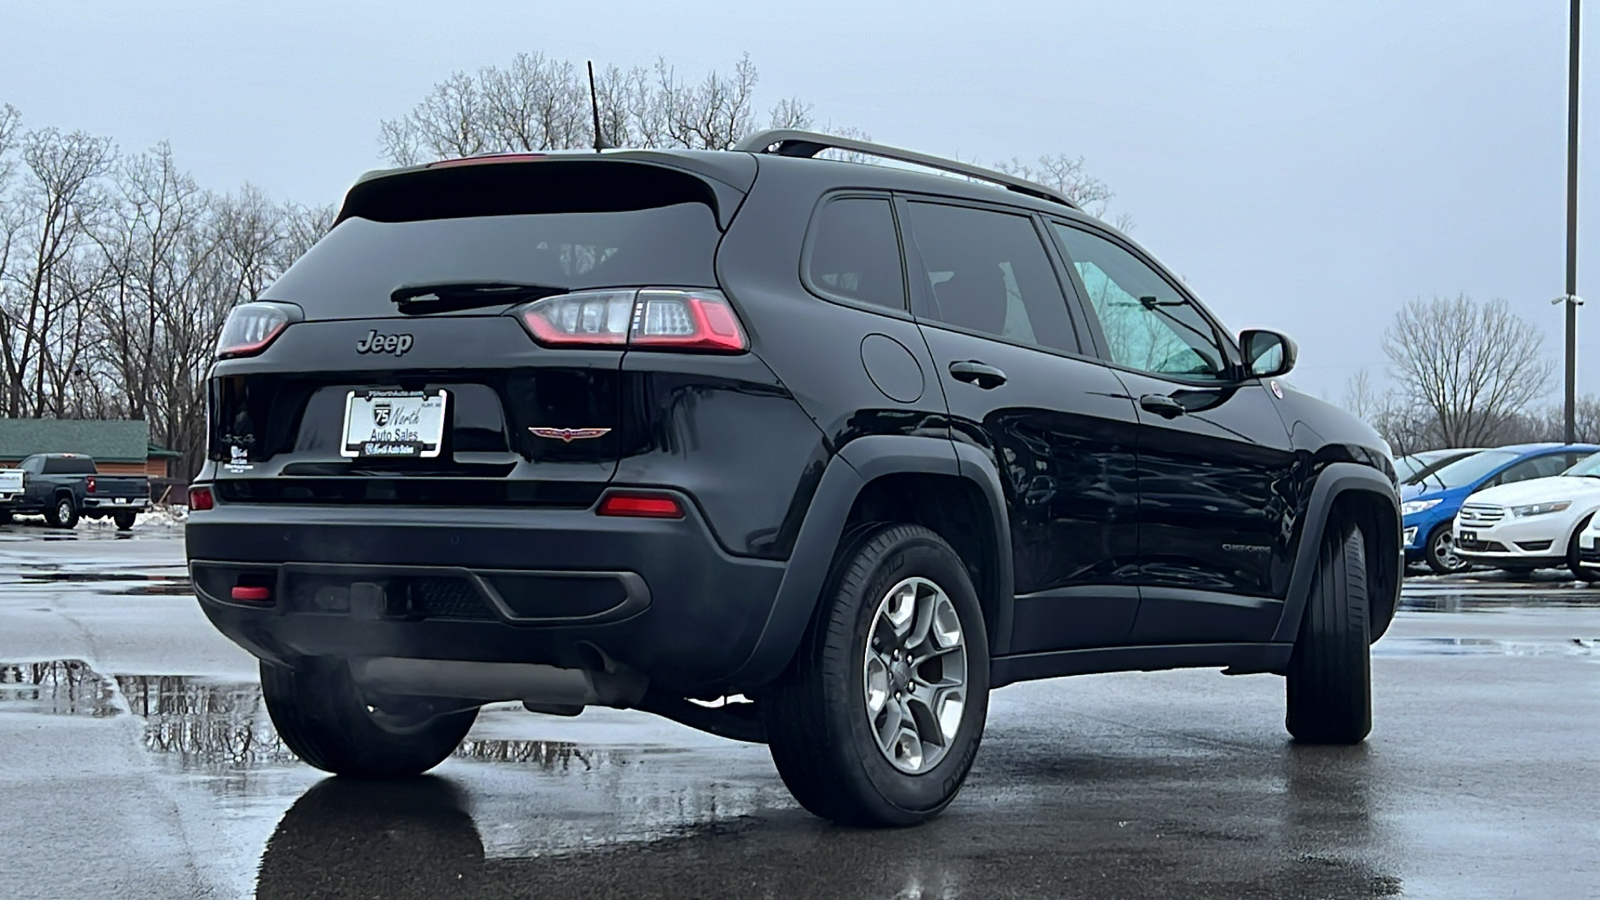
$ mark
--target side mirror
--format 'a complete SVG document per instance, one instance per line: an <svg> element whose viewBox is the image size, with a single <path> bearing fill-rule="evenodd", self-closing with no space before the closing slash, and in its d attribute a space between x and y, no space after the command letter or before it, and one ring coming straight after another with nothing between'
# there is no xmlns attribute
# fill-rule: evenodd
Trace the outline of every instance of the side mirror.
<svg viewBox="0 0 1600 900"><path fill-rule="evenodd" d="M1297 346L1293 340L1279 332L1252 329L1240 333L1240 343L1243 354L1245 367L1250 377L1270 378L1286 374L1293 368L1297 357Z"/></svg>

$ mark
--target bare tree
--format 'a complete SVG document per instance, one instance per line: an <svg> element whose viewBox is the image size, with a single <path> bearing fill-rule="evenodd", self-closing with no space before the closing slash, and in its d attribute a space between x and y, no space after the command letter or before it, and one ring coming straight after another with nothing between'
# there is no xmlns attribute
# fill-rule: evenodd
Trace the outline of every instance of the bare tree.
<svg viewBox="0 0 1600 900"><path fill-rule="evenodd" d="M98 183L115 158L109 141L79 132L64 134L53 128L23 134L19 143L25 179L17 197L15 258L6 270L7 290L0 297L0 365L7 385L6 412L13 416L52 413L63 407L63 375L72 371L59 356L63 335L77 333L79 309L75 305L82 292L82 265L74 265L74 256L84 251L91 225L103 210L104 199Z"/></svg>
<svg viewBox="0 0 1600 900"><path fill-rule="evenodd" d="M1485 446L1494 442L1511 418L1543 393L1551 371L1548 362L1541 358L1542 337L1534 327L1511 312L1503 299L1480 303L1464 295L1453 299L1436 297L1430 301L1414 300L1403 308L1384 335L1383 346L1400 390L1414 399L1425 412L1427 422L1444 446Z"/></svg>
<svg viewBox="0 0 1600 900"><path fill-rule="evenodd" d="M473 74L457 72L438 84L407 115L381 123L379 139L383 154L395 165L409 165L434 159L507 151L528 152L593 147L595 142L587 71L571 62L528 53L517 55L506 67L488 66ZM727 73L712 71L697 81L686 81L662 58L651 69L609 66L596 73L595 92L604 140L614 146L726 149L758 128L754 99L759 74L747 54ZM767 119L773 127L802 127L810 122L810 104L791 96L772 106Z"/></svg>

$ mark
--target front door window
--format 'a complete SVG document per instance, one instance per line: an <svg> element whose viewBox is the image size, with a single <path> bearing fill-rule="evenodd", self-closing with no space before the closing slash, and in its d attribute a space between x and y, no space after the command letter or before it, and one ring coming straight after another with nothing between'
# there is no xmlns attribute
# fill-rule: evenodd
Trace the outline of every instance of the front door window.
<svg viewBox="0 0 1600 900"><path fill-rule="evenodd" d="M1111 361L1139 371L1191 380L1218 381L1227 378L1226 357L1211 322L1163 277L1119 244L1089 232L1054 222L1055 229L1085 289L1105 336Z"/></svg>

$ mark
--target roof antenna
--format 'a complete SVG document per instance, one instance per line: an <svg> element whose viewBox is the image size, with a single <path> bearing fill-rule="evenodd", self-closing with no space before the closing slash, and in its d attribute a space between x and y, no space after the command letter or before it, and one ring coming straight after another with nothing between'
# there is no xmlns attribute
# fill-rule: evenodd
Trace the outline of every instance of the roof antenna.
<svg viewBox="0 0 1600 900"><path fill-rule="evenodd" d="M614 145L607 143L602 135L596 84L592 61L588 61L587 65L592 107L594 134L594 149L598 153L606 149L615 149Z"/></svg>

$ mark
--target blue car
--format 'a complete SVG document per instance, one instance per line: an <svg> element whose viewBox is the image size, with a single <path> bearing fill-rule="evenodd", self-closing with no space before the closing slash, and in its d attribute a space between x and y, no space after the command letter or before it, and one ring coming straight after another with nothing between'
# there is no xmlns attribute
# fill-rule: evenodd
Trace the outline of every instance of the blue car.
<svg viewBox="0 0 1600 900"><path fill-rule="evenodd" d="M1585 457L1600 451L1600 445L1582 444L1536 443L1509 446L1482 451L1455 461L1421 477L1419 481L1405 484L1402 489L1403 537L1407 563L1424 562L1435 573L1443 574L1464 569L1468 563L1455 552L1450 526L1467 497L1480 489L1536 478L1558 475Z"/></svg>

